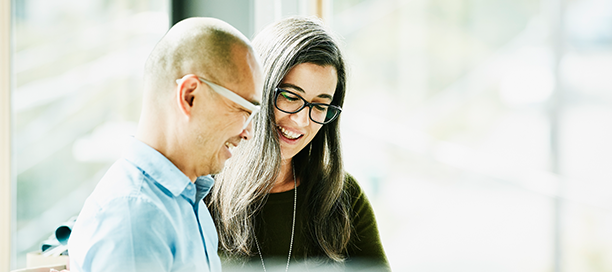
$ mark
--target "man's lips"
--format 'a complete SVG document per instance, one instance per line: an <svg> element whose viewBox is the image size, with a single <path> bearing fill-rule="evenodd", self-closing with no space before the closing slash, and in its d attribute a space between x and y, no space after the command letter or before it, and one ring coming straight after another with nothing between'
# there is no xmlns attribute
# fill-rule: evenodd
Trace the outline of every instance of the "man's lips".
<svg viewBox="0 0 612 272"><path fill-rule="evenodd" d="M232 142L230 141L226 141L228 142L224 142L226 143L224 144L226 148L227 148L231 155L233 153L233 149L237 147L238 143Z"/></svg>

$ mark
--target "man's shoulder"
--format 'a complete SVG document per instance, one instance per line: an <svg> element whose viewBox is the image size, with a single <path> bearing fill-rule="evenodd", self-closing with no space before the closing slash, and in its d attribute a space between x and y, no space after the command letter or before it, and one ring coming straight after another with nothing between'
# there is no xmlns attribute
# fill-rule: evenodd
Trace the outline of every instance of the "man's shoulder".
<svg viewBox="0 0 612 272"><path fill-rule="evenodd" d="M96 213L103 209L111 209L115 206L130 205L123 208L127 211L133 212L141 206L152 208L162 205L157 194L165 194L162 192L155 192L159 190L151 179L140 169L126 159L118 159L109 169L99 182L94 190L86 201L84 208L90 208L89 212Z"/></svg>
<svg viewBox="0 0 612 272"><path fill-rule="evenodd" d="M89 240L96 236L104 236L108 239L131 237L135 235L144 235L148 232L172 229L171 216L168 212L165 203L158 198L150 187L154 186L147 176L135 166L124 159L120 159L112 165L85 202L75 224L71 238L74 234L76 240L83 241ZM152 225L158 226L150 229Z"/></svg>
<svg viewBox="0 0 612 272"><path fill-rule="evenodd" d="M112 165L86 201L73 228L69 242L71 259L71 264L83 271L102 271L100 267L128 267L136 263L140 266L170 267L172 260L171 244L175 241L180 233L176 231L171 215L151 187L154 183L146 174L133 164L124 159L120 159ZM143 271L152 271L145 268ZM108 263L112 259L112 264ZM144 258L147 262L143 263Z"/></svg>
<svg viewBox="0 0 612 272"><path fill-rule="evenodd" d="M129 195L136 196L141 194L146 177L140 169L125 159L118 159L109 169L101 179L91 195L106 199L111 199L120 197L131 196Z"/></svg>

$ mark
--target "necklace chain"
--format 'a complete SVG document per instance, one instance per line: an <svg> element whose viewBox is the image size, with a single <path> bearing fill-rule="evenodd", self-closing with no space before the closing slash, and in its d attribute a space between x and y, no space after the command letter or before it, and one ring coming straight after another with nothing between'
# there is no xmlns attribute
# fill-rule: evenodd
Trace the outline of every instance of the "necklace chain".
<svg viewBox="0 0 612 272"><path fill-rule="evenodd" d="M292 226L290 244L286 267L285 271L287 272L289 267L292 250L293 241L294 237L294 233L296 217L297 195L297 183L294 168L292 164L293 179L294 183L294 201ZM267 272L264 261L256 235L254 235L255 241L262 265L264 272Z"/></svg>

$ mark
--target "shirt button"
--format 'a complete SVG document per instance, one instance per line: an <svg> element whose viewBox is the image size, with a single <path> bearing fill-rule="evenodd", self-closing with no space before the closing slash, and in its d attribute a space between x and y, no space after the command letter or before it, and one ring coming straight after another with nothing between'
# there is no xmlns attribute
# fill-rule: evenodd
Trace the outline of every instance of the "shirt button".
<svg viewBox="0 0 612 272"><path fill-rule="evenodd" d="M193 185L192 184L188 184L187 188L190 190L192 189Z"/></svg>

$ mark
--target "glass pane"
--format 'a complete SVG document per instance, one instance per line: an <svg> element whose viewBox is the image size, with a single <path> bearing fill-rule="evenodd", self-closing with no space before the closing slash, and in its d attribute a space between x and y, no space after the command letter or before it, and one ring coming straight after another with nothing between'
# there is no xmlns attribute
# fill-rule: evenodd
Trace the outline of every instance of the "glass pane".
<svg viewBox="0 0 612 272"><path fill-rule="evenodd" d="M554 266L554 201L561 189L564 202L562 217L562 271L606 271L612 269L612 244L608 232L612 219L611 185L612 171L612 117L612 24L612 0L568 1L563 25L552 25L552 1L525 0L459 1L430 0L384 1L335 0L331 25L344 39L349 68L349 90L342 116L344 150L347 168L366 188L376 210L384 244L394 271L552 271ZM556 84L553 28L566 28L566 48L561 59L561 85ZM556 106L560 114L558 134L551 135L551 99L559 85L563 102ZM553 154L560 154L560 173L552 173ZM560 139L559 146L551 148L551 137Z"/></svg>
<svg viewBox="0 0 612 272"><path fill-rule="evenodd" d="M565 26L567 30L567 42L566 51L561 63L561 77L565 84L565 110L562 116L560 140L561 144L561 164L563 173L566 178L566 194L573 200L568 202L563 220L567 224L564 240L567 258L563 262L569 271L612 271L612 237L610 231L612 224L612 159L612 94L612 78L610 74L612 68L612 0L580 0L569 2Z"/></svg>
<svg viewBox="0 0 612 272"><path fill-rule="evenodd" d="M110 164L120 156L123 139L134 132L140 111L141 95L141 81L145 59L153 47L168 28L168 0L94 0L90 1L68 0L14 0L14 76L17 84L13 94L14 128L14 159L17 178L17 233L15 249L18 257L17 267L25 267L25 253L40 249L42 243L59 225L78 213L84 201Z"/></svg>

